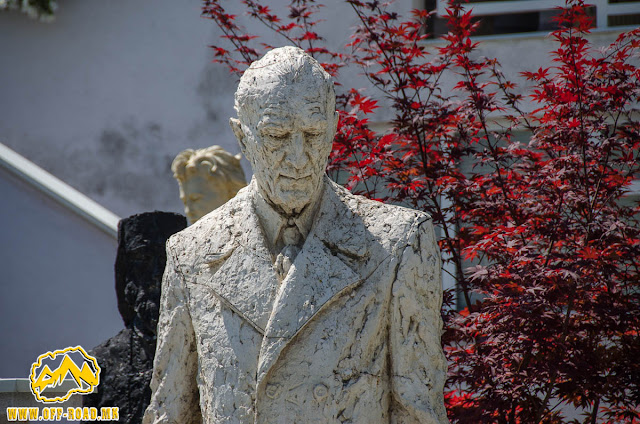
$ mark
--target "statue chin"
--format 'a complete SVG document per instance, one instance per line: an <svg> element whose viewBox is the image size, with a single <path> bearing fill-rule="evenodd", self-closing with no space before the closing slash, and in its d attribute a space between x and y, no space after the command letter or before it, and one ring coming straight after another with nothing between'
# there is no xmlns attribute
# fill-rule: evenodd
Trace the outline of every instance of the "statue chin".
<svg viewBox="0 0 640 424"><path fill-rule="evenodd" d="M301 212L305 207L311 203L310 192L306 191L286 191L288 192L281 193L278 199L280 203L278 206L282 208L288 213L293 214L297 214Z"/></svg>
<svg viewBox="0 0 640 424"><path fill-rule="evenodd" d="M274 206L289 215L300 213L306 206L310 204L315 197L319 189L319 184L312 184L311 180L303 183L289 184L283 183L279 181L275 183L272 181L267 185L268 189L266 189L259 183L260 190L265 199ZM320 183L321 178L314 182Z"/></svg>
<svg viewBox="0 0 640 424"><path fill-rule="evenodd" d="M275 193L262 193L266 200L273 206L281 210L288 215L294 215L301 212L311 201L310 191L294 190L276 190Z"/></svg>

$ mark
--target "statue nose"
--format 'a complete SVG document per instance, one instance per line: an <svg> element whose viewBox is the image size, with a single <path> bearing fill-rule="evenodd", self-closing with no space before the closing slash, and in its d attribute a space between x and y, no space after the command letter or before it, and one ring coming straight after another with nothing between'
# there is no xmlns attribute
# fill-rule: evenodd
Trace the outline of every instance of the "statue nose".
<svg viewBox="0 0 640 424"><path fill-rule="evenodd" d="M305 151L304 134L300 131L294 131L292 135L291 143L288 150L286 158L289 163L296 168L299 169L303 168L306 164L308 160L307 155Z"/></svg>

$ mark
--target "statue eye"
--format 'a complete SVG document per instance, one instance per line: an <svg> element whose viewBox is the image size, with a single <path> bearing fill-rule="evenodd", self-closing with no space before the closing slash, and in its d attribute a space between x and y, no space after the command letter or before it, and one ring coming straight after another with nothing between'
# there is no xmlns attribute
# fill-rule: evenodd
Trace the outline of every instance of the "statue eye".
<svg viewBox="0 0 640 424"><path fill-rule="evenodd" d="M271 141L283 142L287 140L289 137L289 133L279 132L268 132L264 134L265 138Z"/></svg>
<svg viewBox="0 0 640 424"><path fill-rule="evenodd" d="M316 145L322 138L322 132L317 130L308 130L304 132L304 137L306 142Z"/></svg>

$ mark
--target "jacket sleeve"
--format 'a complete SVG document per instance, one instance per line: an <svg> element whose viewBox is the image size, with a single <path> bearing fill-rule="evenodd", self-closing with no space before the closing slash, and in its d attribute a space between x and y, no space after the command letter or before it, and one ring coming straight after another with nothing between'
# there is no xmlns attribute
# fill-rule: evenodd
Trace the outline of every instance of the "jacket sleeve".
<svg viewBox="0 0 640 424"><path fill-rule="evenodd" d="M197 424L202 422L196 378L197 370L197 356L194 332L188 308L183 276L176 265L177 262L168 241L167 246L167 261L163 276L157 342L151 383L152 397L143 419L143 424L157 424L161 423L174 424L180 423Z"/></svg>
<svg viewBox="0 0 640 424"><path fill-rule="evenodd" d="M392 290L389 339L391 358L391 382L392 388L391 423L443 424L448 422L444 405L443 390L446 377L446 362L441 345L442 322L440 313L442 301L441 270L441 263L431 220L426 218L409 235L406 247L400 253L398 271Z"/></svg>

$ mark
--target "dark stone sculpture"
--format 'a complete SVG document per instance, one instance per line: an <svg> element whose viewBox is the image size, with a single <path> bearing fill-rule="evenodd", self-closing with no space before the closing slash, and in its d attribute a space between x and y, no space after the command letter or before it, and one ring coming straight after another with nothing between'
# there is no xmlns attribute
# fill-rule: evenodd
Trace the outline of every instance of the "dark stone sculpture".
<svg viewBox="0 0 640 424"><path fill-rule="evenodd" d="M156 344L156 329L158 320L161 282L166 261L165 242L173 234L185 228L187 224L184 216L178 214L155 211L136 215L120 220L118 228L118 247L115 265L115 285L118 302L118 308L126 328L91 351L101 368L100 381L97 392L84 397L82 406L93 407L119 407L119 421L134 424L141 422L143 414L150 401L150 383Z"/></svg>

